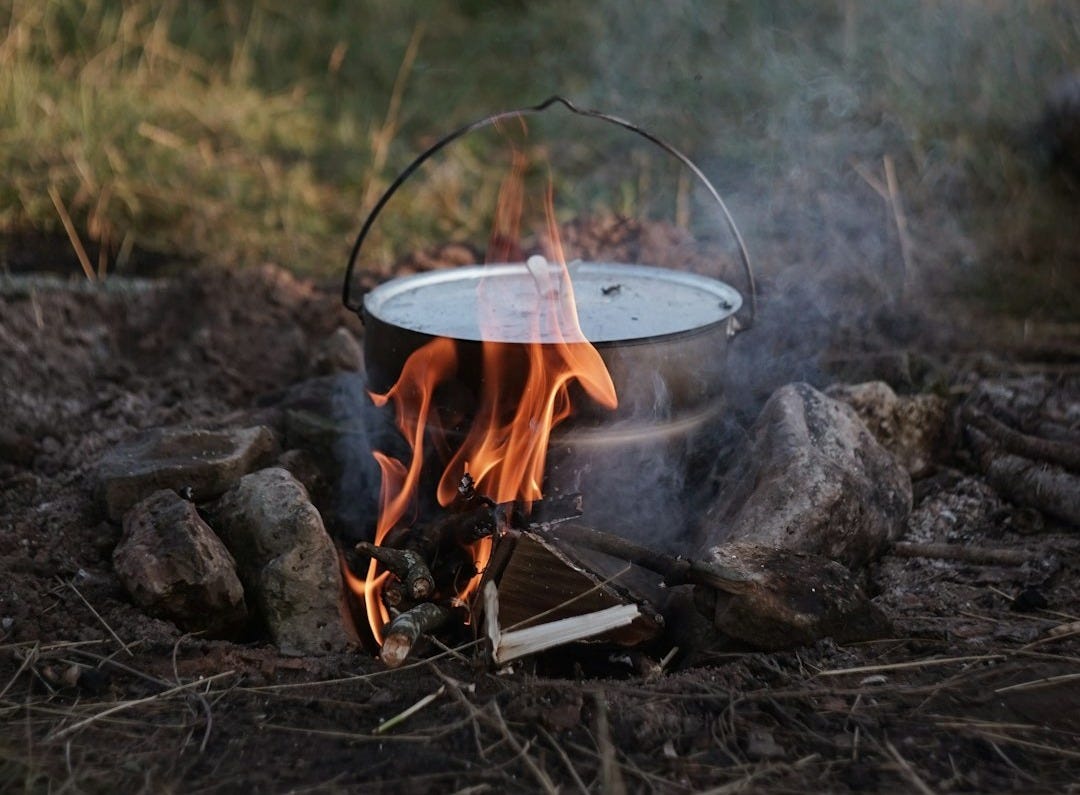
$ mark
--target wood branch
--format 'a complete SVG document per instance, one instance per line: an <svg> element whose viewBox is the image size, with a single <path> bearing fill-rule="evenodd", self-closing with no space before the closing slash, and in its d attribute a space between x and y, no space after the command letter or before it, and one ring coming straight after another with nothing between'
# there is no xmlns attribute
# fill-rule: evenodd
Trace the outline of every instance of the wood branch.
<svg viewBox="0 0 1080 795"><path fill-rule="evenodd" d="M967 435L980 467L988 480L999 492L1018 503L1031 506L1074 525L1080 525L1080 476L1074 475L1061 467L1007 453L987 435L973 426L968 426Z"/></svg>
<svg viewBox="0 0 1080 795"><path fill-rule="evenodd" d="M959 561L979 565L1023 565L1034 560L1033 556L1024 550L979 547L940 543L934 544L898 543L893 546L890 554L896 557L907 558L928 558Z"/></svg>
<svg viewBox="0 0 1080 795"><path fill-rule="evenodd" d="M381 590L381 597L383 602L387 607L400 608L408 598L408 593L405 585L400 579L388 579L384 584Z"/></svg>
<svg viewBox="0 0 1080 795"><path fill-rule="evenodd" d="M977 429L1011 453L1025 458L1057 465L1080 474L1080 447L1066 442L1050 440L1024 434L1009 427L992 416L972 407L966 407L963 412L964 421Z"/></svg>
<svg viewBox="0 0 1080 795"><path fill-rule="evenodd" d="M434 631L447 622L451 614L450 610L435 603L427 602L416 606L396 617L387 627L380 655L384 663L391 668L399 667L406 659L421 635Z"/></svg>
<svg viewBox="0 0 1080 795"><path fill-rule="evenodd" d="M728 593L737 594L747 592L756 581L746 574L718 564L689 560L657 551L615 535L574 523L555 526L535 525L531 529L539 535L585 548L633 563L662 575L666 584L672 586L687 584L703 585Z"/></svg>
<svg viewBox="0 0 1080 795"><path fill-rule="evenodd" d="M431 597L435 589L434 579L425 560L417 551L409 549L398 549L382 546L377 546L368 542L360 542L355 546L356 551L375 559L398 578L405 586L407 594L412 598L419 600Z"/></svg>

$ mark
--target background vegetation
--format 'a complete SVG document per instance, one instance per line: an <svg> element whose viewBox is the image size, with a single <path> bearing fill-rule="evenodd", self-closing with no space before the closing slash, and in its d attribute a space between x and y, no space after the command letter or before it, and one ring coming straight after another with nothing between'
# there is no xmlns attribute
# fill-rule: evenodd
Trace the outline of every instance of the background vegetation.
<svg viewBox="0 0 1080 795"><path fill-rule="evenodd" d="M214 0L6 0L0 9L0 219L8 253L61 238L68 253L82 245L91 271L137 271L156 261L213 261L233 266L269 261L326 278L339 273L365 210L395 174L433 137L493 110L532 104L554 92L640 122L689 151L725 191L766 273L800 262L838 259L885 289L902 289L904 280L978 287L1019 279L1028 289L983 291L1009 311L1076 315L1075 202L1041 171L1038 119L1044 95L1055 80L1080 67L1080 6L1071 0L902 0L814 2L683 0L656 2L514 2ZM387 214L370 257L380 267L406 249L484 233L502 154L482 136L438 160ZM567 213L601 201L617 211L651 211L693 225L701 213L686 211L685 180L661 175L628 142L580 129L555 148L567 162ZM592 166L603 178L588 183L582 175ZM79 272L70 254L62 266Z"/></svg>

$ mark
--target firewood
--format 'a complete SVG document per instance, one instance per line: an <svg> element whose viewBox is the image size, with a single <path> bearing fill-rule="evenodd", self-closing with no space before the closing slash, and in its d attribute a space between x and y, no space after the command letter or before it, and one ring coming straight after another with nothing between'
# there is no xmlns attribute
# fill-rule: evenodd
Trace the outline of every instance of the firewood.
<svg viewBox="0 0 1080 795"><path fill-rule="evenodd" d="M405 586L407 594L414 599L426 599L434 593L435 582L424 558L414 550L377 546L368 542L360 542L355 546L356 551L375 559L398 578Z"/></svg>
<svg viewBox="0 0 1080 795"><path fill-rule="evenodd" d="M1063 441L1045 439L1021 433L1011 428L988 414L968 406L963 413L964 421L977 429L1011 453L1024 458L1060 466L1073 472L1080 473L1080 447Z"/></svg>
<svg viewBox="0 0 1080 795"><path fill-rule="evenodd" d="M533 525L530 529L536 533L624 560L663 575L665 583L670 586L689 584L708 586L720 591L736 594L746 592L754 583L745 573L713 563L694 561L660 552L620 537L579 524L573 523L553 527L542 525Z"/></svg>
<svg viewBox="0 0 1080 795"><path fill-rule="evenodd" d="M635 604L617 605L606 609L536 625L518 630L503 631L499 625L498 612L498 593L494 583L488 581L483 592L486 633L492 645L492 656L495 663L500 664L564 644L587 639L630 624L642 614Z"/></svg>
<svg viewBox="0 0 1080 795"><path fill-rule="evenodd" d="M391 668L399 667L406 659L421 635L434 631L447 622L451 614L449 609L432 602L426 602L416 606L394 618L386 629L381 652L381 658L386 665Z"/></svg>
<svg viewBox="0 0 1080 795"><path fill-rule="evenodd" d="M1004 452L999 444L976 427L968 425L967 435L979 466L991 484L1005 496L1021 504L1028 505L1074 525L1080 525L1080 476L1072 474L1064 467Z"/></svg>

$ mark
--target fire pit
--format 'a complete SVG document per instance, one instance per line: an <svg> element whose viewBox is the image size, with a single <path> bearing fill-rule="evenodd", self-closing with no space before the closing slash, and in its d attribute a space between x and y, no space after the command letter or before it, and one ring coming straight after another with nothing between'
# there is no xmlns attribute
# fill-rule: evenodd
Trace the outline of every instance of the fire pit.
<svg viewBox="0 0 1080 795"><path fill-rule="evenodd" d="M395 423L412 450L407 462L376 452L383 477L381 509L374 543L357 548L371 559L366 578L349 577L352 588L363 599L374 639L393 638L383 649L384 660L400 662L417 636L460 612L467 623L478 612L477 595L483 576L495 582L504 570L517 571L505 553L491 568L493 545L513 533L518 549L543 547L552 575L560 565L575 571L585 588L609 592L609 608L628 600L601 583L583 565L541 541L520 542L520 531L529 532L533 504L545 497L589 494L590 521L606 530L619 530L618 514L643 519L653 496L640 489L633 499L620 498L617 510L605 511L605 484L639 478L643 459L673 449L681 466L716 437L707 431L723 414L723 369L728 341L753 322L753 276L743 242L719 194L699 169L673 147L628 122L554 98L538 106L488 117L454 132L427 150L390 186L369 215L354 246L345 280L344 302L364 320L367 385L377 405L393 404ZM736 288L713 278L641 264L566 261L555 221L551 188L546 196L547 226L540 236L543 253L522 262L498 262L399 278L373 289L358 303L352 297L352 273L367 233L388 200L422 163L452 141L477 128L558 105L583 116L619 126L645 138L678 159L697 176L715 201L737 244L751 297L747 302ZM520 229L523 160L519 157L504 183L497 217L508 229ZM529 605L541 613L577 593L555 593L554 602ZM645 610L629 620L656 625L658 617Z"/></svg>

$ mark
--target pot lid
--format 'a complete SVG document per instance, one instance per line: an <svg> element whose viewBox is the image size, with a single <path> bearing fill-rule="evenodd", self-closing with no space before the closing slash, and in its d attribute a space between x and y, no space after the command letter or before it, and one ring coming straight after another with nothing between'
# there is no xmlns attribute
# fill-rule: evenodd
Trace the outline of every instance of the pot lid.
<svg viewBox="0 0 1080 795"><path fill-rule="evenodd" d="M553 342L558 338L552 329L537 328L533 317L539 291L549 282L532 259L529 263L475 265L399 277L375 288L364 296L364 307L368 315L393 326L430 335L464 340L521 343L532 341ZM743 301L738 291L724 282L696 274L643 265L573 261L568 266L581 329L590 343L628 342L704 330L726 321L738 311Z"/></svg>

